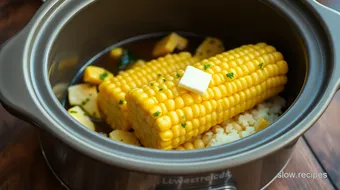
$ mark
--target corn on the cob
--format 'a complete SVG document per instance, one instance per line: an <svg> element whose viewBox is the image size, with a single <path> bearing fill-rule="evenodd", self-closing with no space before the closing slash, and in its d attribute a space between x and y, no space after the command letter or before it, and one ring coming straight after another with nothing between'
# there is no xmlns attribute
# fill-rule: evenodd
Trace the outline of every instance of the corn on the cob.
<svg viewBox="0 0 340 190"><path fill-rule="evenodd" d="M169 55L149 62L129 70L122 72L112 79L113 80L103 82L99 87L99 92L97 100L100 109L104 117L109 125L114 129L129 130L130 126L128 121L127 110L127 101L125 100L125 96L128 91L135 88L140 87L149 83L156 80L165 80L164 76L167 74L186 67L187 65L192 64L198 61L198 58L192 57L190 53L186 52L181 52L183 53Z"/></svg>
<svg viewBox="0 0 340 190"><path fill-rule="evenodd" d="M253 107L268 98L276 95L282 91L287 81L287 77L285 75L288 71L288 66L281 53L277 52L275 48L264 43L260 43L256 45L248 45L220 54L216 56L199 62L192 66L212 74L212 79L206 92L202 95L196 94L186 90L177 87L177 84L183 74L184 70L179 70L171 75L165 76L166 81L159 81L155 83L131 90L126 96L129 114L134 117L131 121L136 135L144 146L152 148L163 149L172 149L207 131L213 126Z"/></svg>

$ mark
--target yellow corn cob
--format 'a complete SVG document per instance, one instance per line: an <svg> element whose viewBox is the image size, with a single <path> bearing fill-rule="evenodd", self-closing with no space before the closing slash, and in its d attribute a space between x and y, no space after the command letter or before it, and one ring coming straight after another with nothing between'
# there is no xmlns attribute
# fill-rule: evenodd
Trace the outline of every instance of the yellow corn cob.
<svg viewBox="0 0 340 190"><path fill-rule="evenodd" d="M150 148L165 149L169 150L175 148L196 136L208 131L211 127L253 107L268 98L276 95L282 91L287 81L286 73L288 72L288 66L281 53L277 52L275 48L264 43L260 43L256 45L248 45L223 53L211 58L203 60L192 66L212 74L212 79L206 92L202 95L196 94L176 86L184 72L183 70L179 70L171 75L165 76L166 81L160 81L153 83L153 86L149 85L134 89L128 92L125 99L129 102L128 107L129 114L134 117L130 119L136 135L143 145Z"/></svg>
<svg viewBox="0 0 340 190"><path fill-rule="evenodd" d="M110 124L113 129L129 130L131 128L128 122L127 109L127 103L125 99L125 95L128 91L137 87L140 87L149 83L156 80L164 80L164 76L167 74L186 67L187 65L192 64L198 61L198 59L191 56L191 54L187 52L181 52L183 53L169 55L149 62L134 68L122 72L112 79L113 80L103 82L99 87L99 92L97 100L100 109L102 113L108 124Z"/></svg>

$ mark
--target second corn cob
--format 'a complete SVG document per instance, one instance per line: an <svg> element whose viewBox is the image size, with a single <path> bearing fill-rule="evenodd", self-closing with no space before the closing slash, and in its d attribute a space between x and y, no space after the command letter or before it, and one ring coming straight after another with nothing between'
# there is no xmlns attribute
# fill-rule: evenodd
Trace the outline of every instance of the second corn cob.
<svg viewBox="0 0 340 190"><path fill-rule="evenodd" d="M197 63L192 66L212 74L212 79L208 88L204 95L199 95L177 87L178 82L184 73L181 69L174 73L166 76L164 81L158 81L130 91L125 98L129 101L128 108L129 114L134 116L131 122L136 135L144 146L153 148L170 150L190 140L194 137L208 131L211 127L253 107L257 104L271 97L276 95L282 91L287 81L286 73L288 72L288 66L281 53L277 52L275 48L261 42L260 44L243 46Z"/></svg>

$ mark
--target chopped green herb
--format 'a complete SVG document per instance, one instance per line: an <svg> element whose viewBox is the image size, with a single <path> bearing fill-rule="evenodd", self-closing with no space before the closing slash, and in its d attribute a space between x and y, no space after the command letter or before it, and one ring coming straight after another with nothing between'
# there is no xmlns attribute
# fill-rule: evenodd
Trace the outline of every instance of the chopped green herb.
<svg viewBox="0 0 340 190"><path fill-rule="evenodd" d="M154 83L150 83L150 86L154 86Z"/></svg>
<svg viewBox="0 0 340 190"><path fill-rule="evenodd" d="M131 64L135 63L138 59L139 57L135 55L135 54L128 50L123 50L123 53L119 60L117 64L118 65L118 69L123 70L121 69L125 69L127 67Z"/></svg>
<svg viewBox="0 0 340 190"><path fill-rule="evenodd" d="M77 111L71 110L70 113L77 113Z"/></svg>
<svg viewBox="0 0 340 190"><path fill-rule="evenodd" d="M119 105L121 105L125 103L125 101L123 100L119 100Z"/></svg>
<svg viewBox="0 0 340 190"><path fill-rule="evenodd" d="M158 78L159 77L163 76L161 74L157 74Z"/></svg>
<svg viewBox="0 0 340 190"><path fill-rule="evenodd" d="M161 112L157 111L153 113L153 116L157 117L158 116L159 116Z"/></svg>
<svg viewBox="0 0 340 190"><path fill-rule="evenodd" d="M232 72L228 73L227 72L226 76L231 79L234 78L234 73Z"/></svg>
<svg viewBox="0 0 340 190"><path fill-rule="evenodd" d="M186 123L182 123L181 125L184 129L186 127Z"/></svg>
<svg viewBox="0 0 340 190"><path fill-rule="evenodd" d="M181 77L181 75L177 73L176 72L176 77L179 78Z"/></svg>
<svg viewBox="0 0 340 190"><path fill-rule="evenodd" d="M263 68L263 64L265 63L261 62L258 66L260 67L261 70Z"/></svg>
<svg viewBox="0 0 340 190"><path fill-rule="evenodd" d="M206 70L212 65L209 64L204 64L204 70Z"/></svg>
<svg viewBox="0 0 340 190"><path fill-rule="evenodd" d="M159 88L159 91L162 91L163 89L164 88Z"/></svg>
<svg viewBox="0 0 340 190"><path fill-rule="evenodd" d="M163 78L163 82L166 82L166 80L167 79Z"/></svg>
<svg viewBox="0 0 340 190"><path fill-rule="evenodd" d="M88 98L87 98L83 101L82 101L81 105L83 105L83 106L87 103L88 103L90 99Z"/></svg>
<svg viewBox="0 0 340 190"><path fill-rule="evenodd" d="M99 75L99 77L102 81L103 80L107 77L109 73L105 71L105 72Z"/></svg>
<svg viewBox="0 0 340 190"><path fill-rule="evenodd" d="M88 114L84 112L84 116L88 116Z"/></svg>

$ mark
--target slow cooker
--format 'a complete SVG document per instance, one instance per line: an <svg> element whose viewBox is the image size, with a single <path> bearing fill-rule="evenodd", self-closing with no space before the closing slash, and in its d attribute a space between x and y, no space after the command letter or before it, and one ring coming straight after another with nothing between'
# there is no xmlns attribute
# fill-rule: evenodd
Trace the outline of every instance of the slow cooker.
<svg viewBox="0 0 340 190"><path fill-rule="evenodd" d="M119 190L198 189L263 189L274 180L277 175L288 163L298 139L321 115L338 89L340 82L340 14L312 0L288 1L262 0L258 1L248 0L236 1L214 0L207 1L179 0L124 0L72 1L64 0L46 1L23 31L5 43L0 52L0 101L8 111L42 129L41 148L46 161L55 175L66 188L77 190L115 189ZM288 83L282 95L290 105L279 120L260 132L232 143L212 148L189 151L165 151L131 146L113 141L83 127L68 115L61 103L68 86L76 74L88 60L112 45L137 36L144 37L171 31L178 31L217 36L231 47L262 41L275 46L282 52L289 65ZM61 69L56 69L62 60L69 57L77 57L77 62Z"/></svg>

